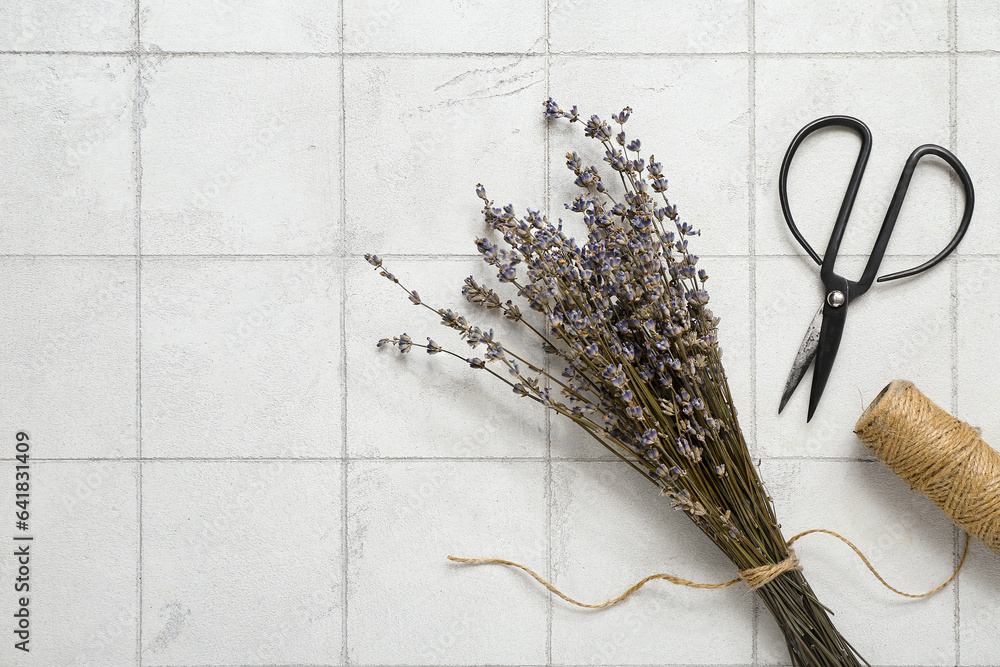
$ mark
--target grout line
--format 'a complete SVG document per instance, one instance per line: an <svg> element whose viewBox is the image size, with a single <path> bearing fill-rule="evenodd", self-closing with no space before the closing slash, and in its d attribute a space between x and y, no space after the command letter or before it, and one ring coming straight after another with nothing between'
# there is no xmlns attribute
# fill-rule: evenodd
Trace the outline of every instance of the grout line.
<svg viewBox="0 0 1000 667"><path fill-rule="evenodd" d="M318 253L296 254L284 253L262 254L163 254L144 254L144 258L153 260L198 259L239 260L282 260L286 259L299 260L307 260L338 259L344 256L342 251L335 253Z"/></svg>
<svg viewBox="0 0 1000 667"><path fill-rule="evenodd" d="M948 51L866 51L768 52L754 51L750 57L762 57L774 59L812 59L821 58L842 59L861 58L882 59L889 58L898 59L928 57L947 57ZM744 51L702 52L698 53L616 52L603 52L566 51L562 52L553 52L553 56L562 57L628 59L648 58L653 59L709 59L722 58L747 59L748 53ZM999 52L983 51L978 53L990 55Z"/></svg>
<svg viewBox="0 0 1000 667"><path fill-rule="evenodd" d="M137 457L36 457L32 456L32 461L51 463L96 462L112 463L119 462L141 462L145 464L156 463L190 463L194 462L209 463L309 463L342 462L343 458L337 457L182 457L157 457L143 456L141 459ZM375 461L390 461L395 459L368 459ZM8 459L0 459L0 462L8 462ZM420 460L438 460L436 459L416 459ZM524 459L528 460L542 460L540 459ZM399 459L404 461L409 459Z"/></svg>
<svg viewBox="0 0 1000 667"><path fill-rule="evenodd" d="M363 667L449 667L449 665L420 663L407 664L393 663L370 663ZM256 665L253 667L336 667L329 663L270 663L265 665ZM248 667L244 664L228 664L209 663L209 664L188 665L184 667ZM710 663L698 663L697 667L748 667L744 664L726 663L722 664ZM655 665L666 667L696 667L689 663L666 663L660 662ZM653 667L654 663L636 664L616 665L616 667ZM542 663L518 663L519 667L550 667ZM891 666L875 665L872 667L927 667L923 665L895 665ZM509 667L506 665L491 663L484 663L476 667ZM559 667L592 667L592 665L570 664L559 664ZM767 667L793 667L785 663L775 663ZM974 665L973 667L996 667L987 665ZM151 667L169 667L166 665L152 665Z"/></svg>
<svg viewBox="0 0 1000 667"><path fill-rule="evenodd" d="M388 51L309 51L293 52L271 51L161 51L123 50L119 51L57 50L0 50L0 56L71 56L94 57L198 57L202 58L255 57L302 59L307 58L482 58L500 57L515 58L527 57L542 58L547 56L562 57L618 59L709 59L724 58L747 59L747 52L731 51L705 52L617 52L595 51L555 51L535 52L511 51L400 52ZM958 51L916 51L846 51L782 52L769 51L755 52L753 56L777 59L814 59L818 58L847 59L855 58L886 59L926 58L930 57L947 58ZM1000 55L1000 50L979 50L959 51L963 55L990 57Z"/></svg>
<svg viewBox="0 0 1000 667"><path fill-rule="evenodd" d="M957 113L958 80L957 75L957 43L958 39L957 8L957 0L948 1L949 78L949 149L955 154L958 148ZM951 414L957 414L958 408L958 262L956 257L950 261L950 277L951 383ZM960 589L961 577L955 577L953 589L954 607L954 625L955 665L961 665L960 598ZM953 563L956 568L960 560L961 546L961 531L957 526L953 526ZM958 195L954 186L950 195L953 219L958 222ZM952 178L953 183L958 179Z"/></svg>
<svg viewBox="0 0 1000 667"><path fill-rule="evenodd" d="M302 254L157 254L143 253L143 259L147 261L174 260L178 259L199 260L257 261L292 260L303 261L329 259L344 259L364 263L362 256L345 251L334 253ZM388 260L415 261L451 261L482 260L482 255L470 253L398 253L384 252L379 255ZM56 259L77 260L108 259L135 259L136 254L6 254L0 253L0 260ZM755 252L755 259L803 259L805 255L792 253L777 253ZM703 254L698 255L702 259L723 260L738 260L748 258L745 254ZM959 258L964 259L1000 259L1000 253L976 253L963 251ZM916 254L886 252L885 257L896 259L927 259L932 253ZM840 252L837 258L858 259L867 259L870 255L866 253L848 253Z"/></svg>
<svg viewBox="0 0 1000 667"><path fill-rule="evenodd" d="M144 253L143 258L149 260L204 259L231 260L270 260L289 259L302 260L338 258L342 257L342 253L292 254L156 254ZM135 253L129 254L44 254L32 253L30 254L0 254L0 259L135 259Z"/></svg>
<svg viewBox="0 0 1000 667"><path fill-rule="evenodd" d="M450 667L449 665L417 663L413 664L374 663L365 665L364 667ZM329 663L287 663L273 664L257 665L253 667L336 667ZM696 667L689 663L660 663L654 663L618 665L615 667L652 667L656 666L669 667ZM244 664L225 664L212 663L208 664L188 665L184 667L248 667ZM699 663L697 667L748 667L744 664L728 663L721 664L711 663ZM927 667L927 665L906 664L902 665L886 665L875 663L871 667ZM550 667L539 663L518 663L519 667ZM572 664L561 664L557 667L592 667L592 665ZM768 667L793 667L787 663L768 663ZM509 666L487 663L477 667L507 667ZM970 665L964 667L996 667L996 665ZM166 665L151 665L150 667L169 667Z"/></svg>
<svg viewBox="0 0 1000 667"><path fill-rule="evenodd" d="M98 51L76 50L14 50L0 49L0 56L73 56L120 57L125 58L140 55L139 48L119 51ZM138 14L135 22L138 24Z"/></svg>
<svg viewBox="0 0 1000 667"><path fill-rule="evenodd" d="M804 455L792 456L794 455L770 455L762 457L768 461L801 461L824 463L877 463L880 461L873 456L826 456Z"/></svg>
<svg viewBox="0 0 1000 667"><path fill-rule="evenodd" d="M331 663L270 663L263 665L255 665L251 667L338 667ZM413 664L375 664L366 664L365 667L450 667L450 665L417 663ZM249 667L245 664L230 664L208 663L209 664L188 665L184 667ZM747 665L731 664L700 664L696 667L745 667ZM665 667L695 667L687 663L656 663ZM525 664L519 663L519 667L550 667L541 663ZM592 667L592 665L559 664L559 667ZM508 667L507 665L486 663L477 667ZM649 664L643 665L620 665L616 667L653 667ZM791 667L790 665L776 664L768 667ZM168 665L151 665L150 667L173 667ZM976 667L992 667L990 666L972 666ZM911 666L915 667L926 667L924 666ZM905 665L901 667L912 667Z"/></svg>
<svg viewBox="0 0 1000 667"><path fill-rule="evenodd" d="M142 57L135 57L136 74L132 118L134 144L133 166L135 181L135 209L136 317L136 403L137 499L138 528L137 533L137 584L136 665L142 667L143 615L143 501L142 394L142 184L142 155L141 134L143 118L143 102ZM135 0L135 48L137 53L141 51L141 0Z"/></svg>
<svg viewBox="0 0 1000 667"><path fill-rule="evenodd" d="M748 248L749 284L750 348L749 352L751 400L750 413L750 433L754 453L759 449L757 438L758 429L757 410L757 360L756 349L757 343L756 244L756 90L755 83L756 73L755 0L748 0L748 97L749 115L748 140L749 144L748 167ZM760 664L758 643L760 614L759 596L752 595L752 629L751 660L755 667Z"/></svg>
<svg viewBox="0 0 1000 667"><path fill-rule="evenodd" d="M546 529L546 573L549 580L554 580L553 565L553 476L552 453L552 417L551 410L545 409L546 463L545 467ZM551 219L551 207L550 168L551 156L550 133L551 123L545 122L543 162L545 215ZM547 100L551 95L551 7L550 0L543 0L545 11L545 59L544 63L545 95ZM553 663L553 626L555 602L553 594L549 590L547 598L546 623L546 665L550 667ZM544 366L547 375L551 372L552 362L549 355L545 355ZM551 387L551 381L546 376L546 385Z"/></svg>
<svg viewBox="0 0 1000 667"><path fill-rule="evenodd" d="M340 61L340 174L340 258L341 285L340 304L341 420L341 561L342 593L341 606L341 664L350 665L348 626L349 622L348 612L349 606L348 584L349 570L348 509L349 481L348 424L348 371L346 309L347 295L347 265L345 247L347 235L346 210L346 112L344 38L344 0L338 0L339 21L338 30Z"/></svg>
<svg viewBox="0 0 1000 667"><path fill-rule="evenodd" d="M957 57L954 50L957 39L956 8L956 0L949 0L949 41L952 46L949 62L949 148L953 153L957 151ZM954 259L951 263L952 274L951 281L952 376L951 410L953 415L957 410L958 397L957 391L957 263ZM958 203L957 191L953 187L950 196L953 216L957 219Z"/></svg>

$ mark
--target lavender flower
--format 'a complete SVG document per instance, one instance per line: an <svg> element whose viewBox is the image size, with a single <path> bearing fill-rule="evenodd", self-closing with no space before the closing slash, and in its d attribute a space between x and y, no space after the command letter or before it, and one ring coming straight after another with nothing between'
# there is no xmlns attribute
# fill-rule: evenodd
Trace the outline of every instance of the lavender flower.
<svg viewBox="0 0 1000 667"><path fill-rule="evenodd" d="M566 112L551 98L543 104L546 118L584 124L584 135L599 143L613 178L606 184L597 168L576 152L566 153L566 165L580 193L565 207L581 219L587 232L579 240L567 234L561 220L553 221L532 208L519 216L512 205L496 206L482 184L475 186L490 233L475 240L476 249L504 287L514 291L527 311L470 276L463 281L462 296L470 303L497 312L535 334L547 359L535 359L504 344L492 329L481 328L453 310L432 307L390 273L376 254L364 256L378 273L404 290L413 304L435 311L442 323L483 356L468 358L428 339L427 346L414 343L407 334L379 341L379 347L396 346L403 354L417 347L458 359L508 385L515 394L540 403L572 421L648 479L714 541L741 570L777 563L789 553L741 432L721 358L717 332L719 320L708 307L707 274L689 248L689 239L700 234L666 198L667 182L660 161L642 156L641 140L627 137L623 128L633 112L628 106L611 117L619 131L596 115L582 121L576 106ZM795 665L856 665L855 655L837 633L799 572L790 572L757 590L784 627Z"/></svg>

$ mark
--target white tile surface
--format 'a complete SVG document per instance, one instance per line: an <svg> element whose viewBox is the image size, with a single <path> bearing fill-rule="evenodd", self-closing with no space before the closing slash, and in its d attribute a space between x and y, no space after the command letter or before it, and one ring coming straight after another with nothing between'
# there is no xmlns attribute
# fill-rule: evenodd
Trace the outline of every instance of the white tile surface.
<svg viewBox="0 0 1000 667"><path fill-rule="evenodd" d="M553 582L570 596L593 605L614 597L648 574L662 572L700 582L724 582L735 577L733 566L682 513L676 512L658 490L618 461L553 464L552 534ZM554 604L552 651L554 664L593 665L748 664L752 655L752 597L744 587L712 591L689 589L656 580L628 600L609 609L597 611L577 608L557 599ZM710 655L703 647L713 646Z"/></svg>
<svg viewBox="0 0 1000 667"><path fill-rule="evenodd" d="M911 492L907 484L876 462L799 461L766 462L760 470L771 494L786 537L819 526L847 536L859 547L890 584L908 593L922 593L947 580L954 568L955 546L953 525L929 500ZM804 572L819 599L834 611L836 628L874 665L947 665L955 661L954 594L952 590L920 600L905 600L894 595L875 580L850 548L826 534L805 536L793 546L804 564ZM787 662L787 651L772 620L762 613L758 649L762 664L779 664Z"/></svg>
<svg viewBox="0 0 1000 667"><path fill-rule="evenodd" d="M138 465L134 462L40 461L30 463L29 532L32 542L8 542L11 555L19 545L29 544L29 571L26 591L14 592L14 558L5 561L5 575L10 579L9 592L0 604L5 619L13 618L19 596L28 597L29 621L35 630L29 642L31 660L39 664L71 664L87 667L136 664L138 546L139 542L137 512ZM44 456L47 444L40 433L31 433L30 457ZM16 665L15 651L10 643L3 647L4 663ZM4 462L4 474L14 480L13 464ZM73 573L66 580L59 576L62 572Z"/></svg>
<svg viewBox="0 0 1000 667"><path fill-rule="evenodd" d="M137 450L136 408L137 404L136 364L137 360L135 289L136 285L136 261L128 259L56 258L7 258L0 261L0 277L5 289L0 290L0 336L4 342L0 362L0 401L3 405L3 425L8 431L27 430L44 446L46 457L109 457L134 456Z"/></svg>
<svg viewBox="0 0 1000 667"><path fill-rule="evenodd" d="M551 65L550 94L567 110L576 104L585 118L595 114L607 119L627 105L635 110L624 129L629 139L640 138L644 156L655 155L669 178L668 199L678 206L681 216L702 230L702 237L691 240L698 254L746 254L747 248L749 201L747 167L749 146L746 140L750 119L748 97L748 71L746 58L725 57L715 58L649 60L626 58L556 58ZM550 131L551 216L568 218L576 217L562 207L579 193L561 156L576 150L588 163L603 166L604 148L584 135L580 124L552 123ZM667 123L659 111L665 100L678 100L670 106Z"/></svg>
<svg viewBox="0 0 1000 667"><path fill-rule="evenodd" d="M998 95L1000 89L995 76L996 69L1000 64L1000 56L985 56L962 56L958 62L958 76L957 133L961 156L974 181L976 192L976 212L968 233L968 241L960 250L963 254L1000 253L1000 240L990 224L1000 212L1000 198L995 190L1000 182L993 161L1000 143L1000 134L994 121L999 108Z"/></svg>
<svg viewBox="0 0 1000 667"><path fill-rule="evenodd" d="M966 51L989 50L993 51L1000 50L1000 17L997 13L995 5L988 0L959 0L957 10L957 26L958 50Z"/></svg>
<svg viewBox="0 0 1000 667"><path fill-rule="evenodd" d="M522 573L498 566L459 565L448 561L446 556L477 557L499 554L530 564L545 577L546 539L545 465L541 463L397 461L389 462L352 462L348 471L348 537L349 651L353 661L370 665L463 665L478 664L517 665L545 663L548 594Z"/></svg>
<svg viewBox="0 0 1000 667"><path fill-rule="evenodd" d="M339 145L340 123L336 121L340 108L339 62L330 58L183 57L154 61L144 74L147 97L144 107L143 151L142 236L143 252L150 254L305 254L330 253L337 247L340 207Z"/></svg>
<svg viewBox="0 0 1000 667"><path fill-rule="evenodd" d="M491 273L474 255L473 239L485 232L474 184L484 182L497 203L544 209L578 227L561 205L572 194L562 154L588 145L578 126L546 125L541 112L545 96L605 117L629 104L635 112L625 129L666 165L670 199L705 235L692 241L706 269L740 418L786 531L827 526L855 540L893 584L918 592L948 575L958 544L944 516L868 456L850 431L866 402L892 378L905 377L999 443L995 381L997 253L995 75L998 25L992 5L974 0L808 3L785 1L418 0L84 1L0 6L0 430L29 429L50 461L38 462L38 531L50 549L39 557L39 648L34 660L0 651L0 663L160 667L171 665L777 665L789 660L767 612L744 590L690 591L655 583L619 607L596 613L570 608L515 570L449 565L446 554L508 557L525 563L581 599L600 600L657 570L712 582L731 577L731 568L700 534L626 468L559 422L453 359L375 350L376 339L403 332L451 343L455 338L362 263L362 252L378 252L433 304L459 308L520 346L529 339L462 301L461 278ZM856 278L908 154L929 141L954 148L976 181L979 207L961 256L912 281L877 286L852 308L840 355L816 419L804 424L809 374L782 417L775 414L789 365L820 296L816 268L789 237L778 207L777 173L785 147L804 123L833 112L855 115L871 126L875 145L837 268ZM797 546L809 579L849 640L875 665L995 664L997 558L976 546L959 585L927 600L899 600L879 586L845 545L812 535ZM858 149L851 136L827 131L803 147L789 183L793 210L809 240L822 250ZM887 271L919 263L949 240L961 199L945 168L923 164L916 173L885 263Z"/></svg>
<svg viewBox="0 0 1000 667"><path fill-rule="evenodd" d="M340 410L339 294L336 264L328 260L307 258L258 260L193 258L180 261L147 259L143 272L142 334L143 376L143 453L152 457L268 457L339 456L341 451Z"/></svg>
<svg viewBox="0 0 1000 667"><path fill-rule="evenodd" d="M142 659L145 664L176 665L241 663L259 665L287 662L327 665L340 659L342 638L341 497L340 462L167 462L143 462L143 634Z"/></svg>
<svg viewBox="0 0 1000 667"><path fill-rule="evenodd" d="M142 47L149 50L183 51L290 52L336 52L339 47L339 26L338 3L321 0L217 0L206 2L194 0L147 0L142 3L141 28Z"/></svg>
<svg viewBox="0 0 1000 667"><path fill-rule="evenodd" d="M137 4L132 0L59 0L45 3L21 2L9 2L0 6L0 50L64 51L126 51L135 45L134 23Z"/></svg>
<svg viewBox="0 0 1000 667"><path fill-rule="evenodd" d="M947 146L950 134L948 61L941 58L895 58L891 59L810 57L760 58L756 70L756 170L760 184L756 199L757 253L805 255L786 227L779 203L779 172L786 149L800 128L820 116L839 114L854 116L869 126L873 138L871 155L840 252L867 255L873 246L907 157L920 145L933 143ZM854 132L845 128L830 128L810 136L799 148L789 174L788 195L795 222L812 246L822 255L837 216L862 143ZM925 157L915 172L887 252L933 256L947 244L958 224L946 202L961 188L950 183L950 170L941 162ZM963 150L958 157L965 159L969 153Z"/></svg>
<svg viewBox="0 0 1000 667"><path fill-rule="evenodd" d="M962 259L958 269L959 285L957 323L958 417L983 429L984 440L1000 446L1000 416L995 409L997 397L1000 393L1000 363L995 354L1000 338L1000 311L996 306L995 284L1000 275L1000 262L995 258Z"/></svg>
<svg viewBox="0 0 1000 667"><path fill-rule="evenodd" d="M0 189L0 253L112 254L135 252L135 186L132 157L134 139L132 131L136 66L123 56L1 55L0 65L0 148L6 158L0 162L0 179L6 185Z"/></svg>
<svg viewBox="0 0 1000 667"><path fill-rule="evenodd" d="M544 205L544 145L542 117L545 78L543 58L527 56L486 58L482 56L453 58L351 58L345 64L346 163L352 166L346 173L348 248L354 253L475 253L474 239L486 230L474 189L481 180L499 206L513 201L538 209Z"/></svg>
<svg viewBox="0 0 1000 667"><path fill-rule="evenodd" d="M757 0L754 4L756 11L755 23L757 50L765 52L827 52L944 51L948 50L949 4L947 0L904 1L888 0L842 0L832 3L802 3L791 0Z"/></svg>
<svg viewBox="0 0 1000 667"><path fill-rule="evenodd" d="M345 50L349 52L427 53L488 52L526 53L543 51L546 28L546 0L343 0Z"/></svg>
<svg viewBox="0 0 1000 667"><path fill-rule="evenodd" d="M376 349L376 341L408 333L415 343L426 344L427 336L463 357L483 357L483 348L471 349L454 331L442 326L436 313L410 303L405 292L376 273L368 263L358 259L349 263L347 279L346 325L351 334L348 344L348 414L359 417L347 419L348 454L353 457L443 457L543 457L547 454L544 407L516 395L498 379L444 354L432 356L417 348L402 356L397 349ZM515 289L503 289L493 277L495 271L481 260L386 260L386 266L405 286L416 291L432 308L453 308L484 329L495 329L498 339L514 352L540 358L540 343L534 336L493 313L467 302L460 294L464 278L470 276L495 288L507 299L515 297Z"/></svg>
<svg viewBox="0 0 1000 667"><path fill-rule="evenodd" d="M980 543L974 541L971 546L968 565L960 574L960 643L962 664L975 665L989 665L996 661L996 656L1000 650L1000 639L994 631L1000 621L1000 604L997 599L1000 588L1000 566L994 553Z"/></svg>
<svg viewBox="0 0 1000 667"><path fill-rule="evenodd" d="M662 53L746 52L748 48L748 3L737 0L678 0L666 3L655 0L630 0L616 3L612 12L608 5L598 0L550 0L550 37L552 50L563 52Z"/></svg>

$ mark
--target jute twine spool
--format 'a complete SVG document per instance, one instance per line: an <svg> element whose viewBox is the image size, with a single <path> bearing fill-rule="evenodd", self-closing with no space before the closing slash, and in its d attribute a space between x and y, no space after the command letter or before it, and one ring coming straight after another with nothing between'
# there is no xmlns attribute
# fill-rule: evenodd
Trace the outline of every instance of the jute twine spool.
<svg viewBox="0 0 1000 667"><path fill-rule="evenodd" d="M1000 454L981 439L979 430L952 416L929 399L909 381L897 380L889 384L872 402L857 422L855 432L864 444L887 466L935 504L958 525L1000 555Z"/></svg>

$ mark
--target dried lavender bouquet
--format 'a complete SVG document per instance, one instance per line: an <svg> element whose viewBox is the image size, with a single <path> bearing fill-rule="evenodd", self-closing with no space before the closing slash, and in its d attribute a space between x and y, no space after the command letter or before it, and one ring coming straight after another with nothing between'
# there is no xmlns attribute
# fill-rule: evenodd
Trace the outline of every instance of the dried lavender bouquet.
<svg viewBox="0 0 1000 667"><path fill-rule="evenodd" d="M659 162L641 157L640 141L626 139L624 126L632 110L628 108L613 116L618 132L597 116L582 120L576 107L564 112L551 98L545 104L546 117L582 123L585 135L602 144L606 162L622 186L605 184L595 166L586 166L575 152L567 155L567 164L582 192L566 207L582 216L589 234L581 244L534 210L519 218L512 206L494 207L481 184L477 189L487 224L502 240L502 246L484 237L476 240L477 249L503 282L512 285L522 303L544 316L545 324L532 324L515 302L467 277L462 291L465 298L529 329L539 340L544 354L534 359L512 349L453 310L433 308L391 274L377 255L365 256L381 275L406 290L411 302L432 310L472 348L483 348L482 357L467 357L433 342L416 343L406 334L379 341L379 347L395 346L403 354L416 347L433 354L447 354L495 377L521 396L539 403L571 420L651 482L680 509L729 557L783 629L792 664L812 667L867 664L833 626L826 609L815 597L782 533L739 426L717 339L718 320L708 307L707 275L688 248L689 237L697 234L663 195L668 185Z"/></svg>

